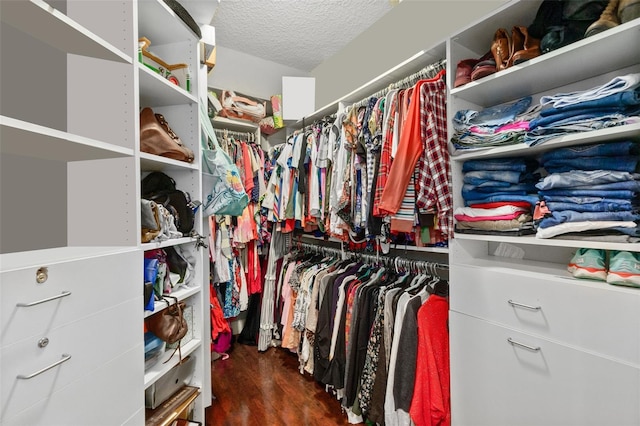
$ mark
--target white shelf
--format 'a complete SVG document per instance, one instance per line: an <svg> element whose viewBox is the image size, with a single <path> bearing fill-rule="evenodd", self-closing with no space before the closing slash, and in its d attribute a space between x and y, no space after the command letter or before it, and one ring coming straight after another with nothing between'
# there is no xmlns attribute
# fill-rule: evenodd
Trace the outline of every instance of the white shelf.
<svg viewBox="0 0 640 426"><path fill-rule="evenodd" d="M42 0L31 0L27 1L0 1L0 16L2 21L23 31L45 43L63 52L124 63L132 63L132 58L65 15Z"/></svg>
<svg viewBox="0 0 640 426"><path fill-rule="evenodd" d="M171 239L159 242L153 242L145 243L141 244L142 249L145 251L180 245L188 243L193 243L197 242L197 238L191 237L184 237L180 238Z"/></svg>
<svg viewBox="0 0 640 426"><path fill-rule="evenodd" d="M253 133L259 128L259 124L243 120L235 120L229 119L225 117L215 116L211 121L214 129L224 129L241 132L249 132Z"/></svg>
<svg viewBox="0 0 640 426"><path fill-rule="evenodd" d="M200 292L202 287L183 287L178 288L177 290L169 295L168 296L177 298L179 301L184 300ZM144 311L144 317L146 318L155 314L167 307L166 303L162 301L155 301L154 306L154 311Z"/></svg>
<svg viewBox="0 0 640 426"><path fill-rule="evenodd" d="M144 388L146 389L158 380L172 368L178 364L181 359L177 350L171 359L171 360L165 363L174 351L174 349L167 349L165 352L157 363L149 369L145 371L144 380ZM183 359L195 351L201 344L201 340L197 339L193 339L183 346L181 347L182 357Z"/></svg>
<svg viewBox="0 0 640 426"><path fill-rule="evenodd" d="M0 116L0 130L2 142L0 150L3 154L11 154L43 159L63 161L78 161L117 158L133 156L133 149L123 147L61 131L5 116Z"/></svg>
<svg viewBox="0 0 640 426"><path fill-rule="evenodd" d="M196 158L193 163L189 163L143 152L140 152L140 162L142 171L160 171L164 172L172 170L176 171L179 170L198 170L199 166L198 164L200 160Z"/></svg>
<svg viewBox="0 0 640 426"><path fill-rule="evenodd" d="M304 118L305 125L322 118L337 111L340 103L349 105L359 101L387 87L391 84L395 83L429 65L437 61L444 59L446 55L446 46L444 41L429 49L421 51L404 61L335 101L317 110ZM301 128L304 120L299 120L290 126L294 128Z"/></svg>
<svg viewBox="0 0 640 426"><path fill-rule="evenodd" d="M138 12L139 18L138 31L139 37L146 37L152 42L152 46L157 45L171 44L184 41L196 43L197 37L185 23L161 0L143 0L138 2Z"/></svg>
<svg viewBox="0 0 640 426"><path fill-rule="evenodd" d="M550 92L557 88L573 82L595 77L640 63L640 49L637 44L640 39L640 20L637 19L539 56L521 64L516 65L476 81L451 90L450 95L483 107L493 106L512 100L538 93ZM475 32L457 37L473 40L483 38ZM626 50L624 55L619 54L622 46L636 46ZM498 27L494 27L493 31L485 36L490 38ZM484 48L485 52L490 44L490 40ZM525 1L519 4L530 3Z"/></svg>
<svg viewBox="0 0 640 426"><path fill-rule="evenodd" d="M140 108L148 106L152 107L173 105L190 104L197 104L198 100L194 95L188 92L152 71L142 64L138 63L140 87Z"/></svg>
<svg viewBox="0 0 640 426"><path fill-rule="evenodd" d="M632 124L608 128L592 131L569 134L552 139L538 145L531 147L521 144L492 148L465 151L460 149L459 154L449 156L452 161L464 161L472 159L483 159L522 155L526 156L530 156L554 149L591 143L595 143L626 139L631 139L640 141L640 123Z"/></svg>
<svg viewBox="0 0 640 426"><path fill-rule="evenodd" d="M519 244L543 246L562 247L589 248L593 248L611 250L622 250L627 251L640 252L640 244L636 243L617 243L562 239L555 238L546 239L536 238L535 235L521 236L480 235L480 234L455 233L454 238L458 240L469 240L493 242L502 242L514 244Z"/></svg>

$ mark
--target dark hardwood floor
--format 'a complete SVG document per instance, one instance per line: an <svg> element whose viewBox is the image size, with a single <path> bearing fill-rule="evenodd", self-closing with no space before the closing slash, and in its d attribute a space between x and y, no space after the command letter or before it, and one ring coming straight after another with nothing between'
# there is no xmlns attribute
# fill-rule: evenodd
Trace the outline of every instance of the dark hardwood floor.
<svg viewBox="0 0 640 426"><path fill-rule="evenodd" d="M340 403L307 374L303 375L299 374L297 356L280 348L271 348L265 352L258 352L257 347L234 343L227 359L219 359L212 362L212 391L215 398L206 412L206 426L307 426L348 425L347 418L341 410Z"/></svg>

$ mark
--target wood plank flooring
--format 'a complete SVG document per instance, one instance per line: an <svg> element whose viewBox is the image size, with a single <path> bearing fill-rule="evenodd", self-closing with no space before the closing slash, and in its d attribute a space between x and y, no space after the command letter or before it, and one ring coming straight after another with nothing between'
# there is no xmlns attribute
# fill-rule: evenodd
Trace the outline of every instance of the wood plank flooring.
<svg viewBox="0 0 640 426"><path fill-rule="evenodd" d="M341 410L339 402L307 374L303 375L299 374L297 356L280 348L271 348L265 352L258 352L257 347L234 343L227 360L220 359L212 362L212 391L215 398L206 412L206 426L307 426L348 425L347 418Z"/></svg>

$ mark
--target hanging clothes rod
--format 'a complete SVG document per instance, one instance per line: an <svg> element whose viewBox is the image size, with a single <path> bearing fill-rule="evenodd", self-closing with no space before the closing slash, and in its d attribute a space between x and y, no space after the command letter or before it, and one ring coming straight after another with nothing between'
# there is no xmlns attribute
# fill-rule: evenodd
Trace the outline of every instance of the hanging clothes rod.
<svg viewBox="0 0 640 426"><path fill-rule="evenodd" d="M383 264L390 268L394 268L396 272L405 271L420 272L436 276L439 275L438 270L448 271L450 265L440 263L421 260L417 260L409 259L398 256L391 257L351 252L335 248L306 243L297 243L297 247L301 248L306 251L312 253L350 258L363 260L373 264Z"/></svg>
<svg viewBox="0 0 640 426"><path fill-rule="evenodd" d="M216 134L216 136L227 139L229 136L249 142L255 142L255 134L250 132L241 132L225 129L218 128L213 130Z"/></svg>
<svg viewBox="0 0 640 426"><path fill-rule="evenodd" d="M372 97L375 98L379 98L386 95L391 90L402 89L406 89L412 86L420 80L433 78L442 70L446 69L446 59L442 59L438 61L426 66L418 71L406 77L371 95L366 97L352 105L351 108L358 108L366 105Z"/></svg>

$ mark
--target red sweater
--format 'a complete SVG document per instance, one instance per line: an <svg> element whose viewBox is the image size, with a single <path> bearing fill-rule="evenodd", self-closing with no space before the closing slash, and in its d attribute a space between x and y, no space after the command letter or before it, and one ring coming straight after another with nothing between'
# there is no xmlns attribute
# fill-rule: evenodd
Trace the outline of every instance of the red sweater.
<svg viewBox="0 0 640 426"><path fill-rule="evenodd" d="M449 426L451 422L450 405L450 372L449 349L448 318L449 303L447 299L436 295L431 295L419 310L417 318L418 326L418 349L414 390L410 411L411 417L416 426L428 425Z"/></svg>

